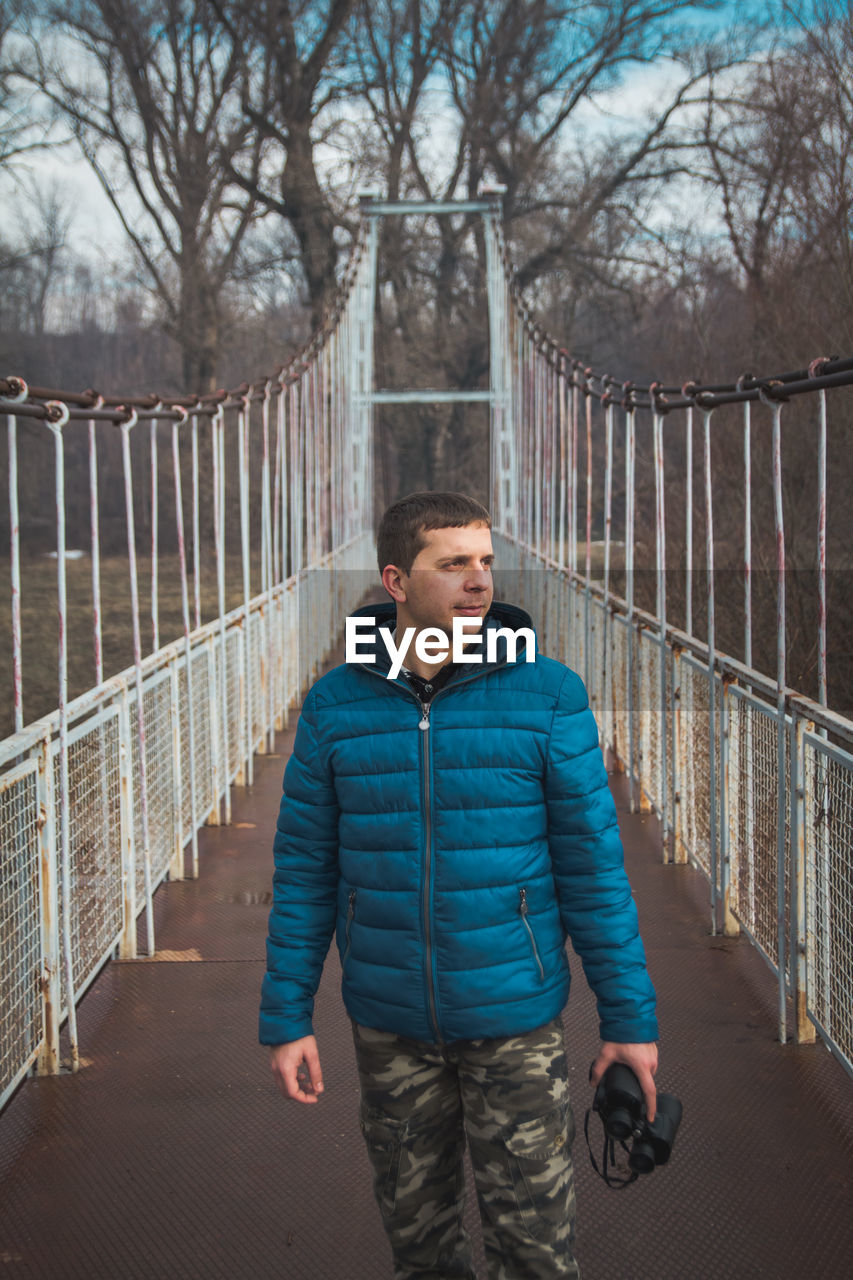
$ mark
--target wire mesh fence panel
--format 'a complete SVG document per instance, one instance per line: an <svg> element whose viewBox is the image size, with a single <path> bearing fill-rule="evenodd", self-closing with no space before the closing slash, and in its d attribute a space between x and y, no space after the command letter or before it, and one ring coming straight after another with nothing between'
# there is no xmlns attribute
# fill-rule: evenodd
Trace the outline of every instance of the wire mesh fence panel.
<svg viewBox="0 0 853 1280"><path fill-rule="evenodd" d="M225 644L225 713L226 717L225 736L227 747L227 776L229 781L233 781L241 767L241 741L243 736L241 722L241 699L240 695L242 659L242 631L235 626L226 631Z"/></svg>
<svg viewBox="0 0 853 1280"><path fill-rule="evenodd" d="M284 620L283 629L283 644L285 683L285 707L290 708L295 702L298 695L298 681L297 602L294 588L290 585L283 599Z"/></svg>
<svg viewBox="0 0 853 1280"><path fill-rule="evenodd" d="M774 708L733 687L729 691L729 765L727 795L731 909L773 963L777 965L779 956L777 919L779 800L778 717ZM786 819L784 863L786 918L789 914L790 824ZM784 785L786 798L790 769L788 736L786 732Z"/></svg>
<svg viewBox="0 0 853 1280"><path fill-rule="evenodd" d="M0 1105L27 1069L40 1048L43 1036L41 988L42 960L41 910L39 875L40 857L38 830L38 769L36 761L29 761L0 778L0 880L3 890L0 900L0 953L4 959L0 971Z"/></svg>
<svg viewBox="0 0 853 1280"><path fill-rule="evenodd" d="M853 1070L853 756L810 734L805 736L805 834L808 1009L824 1035L834 1042L849 1069Z"/></svg>
<svg viewBox="0 0 853 1280"><path fill-rule="evenodd" d="M570 666L583 678L586 662L586 643L584 605L583 595L577 583L573 582L571 588L570 602L569 641L571 657Z"/></svg>
<svg viewBox="0 0 853 1280"><path fill-rule="evenodd" d="M682 828L687 855L711 879L713 875L713 852L711 846L710 802L711 792L711 774L709 680L707 667L683 656L681 674L682 704L680 749L683 811Z"/></svg>
<svg viewBox="0 0 853 1280"><path fill-rule="evenodd" d="M120 771L120 738L117 706L102 712L94 723L80 725L69 736L68 762L69 780L69 801L68 810L70 861L70 923L74 993L82 991L115 943L123 927L124 896L121 851ZM60 804L60 761L57 742L54 743L54 804ZM61 1005L66 1008L65 973L63 967ZM61 880L58 893L60 914L65 910Z"/></svg>
<svg viewBox="0 0 853 1280"><path fill-rule="evenodd" d="M268 649L267 644L267 616L265 610L257 609L250 612L248 630L248 681L251 692L250 707L251 743L253 752L260 744L266 728L267 697L266 693Z"/></svg>
<svg viewBox="0 0 853 1280"><path fill-rule="evenodd" d="M664 807L663 784L663 751L665 740L665 728L661 721L661 651L659 638L646 631L639 631L636 660L638 744L638 773L642 789L655 811L662 815Z"/></svg>
<svg viewBox="0 0 853 1280"><path fill-rule="evenodd" d="M588 693L590 704L599 727L599 734L603 739L605 715L605 656L605 616L600 602L594 597L590 596L587 604L589 620L590 649L588 673Z"/></svg>
<svg viewBox="0 0 853 1280"><path fill-rule="evenodd" d="M175 812L174 760L170 672L164 670L143 683L143 709L145 736L148 825L152 887L159 883L165 875L175 849L177 816ZM134 841L136 852L136 883L137 905L140 909L145 899L145 867L142 819L139 738L136 729L136 696L134 692L131 710L132 751L134 812Z"/></svg>
<svg viewBox="0 0 853 1280"><path fill-rule="evenodd" d="M193 732L192 765L196 799L196 821L200 823L215 805L214 784L214 739L215 711L218 705L215 699L215 683L211 651L206 647L195 651L192 658ZM187 812L192 818L189 791L190 770L188 766L190 752L188 716L181 713L182 783L184 791L183 810L185 816L184 840L192 834L186 820Z"/></svg>
<svg viewBox="0 0 853 1280"><path fill-rule="evenodd" d="M185 655L179 656L177 674L179 711L181 806L181 842L184 846L192 835L193 813L193 786L195 790L195 818L200 823L216 803L213 791L213 731L212 714L216 709L215 690L211 677L209 652L205 646L193 650L191 658L192 708L192 736L190 732L190 688Z"/></svg>
<svg viewBox="0 0 853 1280"><path fill-rule="evenodd" d="M611 669L610 692L612 735L610 744L616 756L623 762L627 762L629 745L628 682L628 657L629 627L626 619L620 615L613 614L610 623L611 647Z"/></svg>

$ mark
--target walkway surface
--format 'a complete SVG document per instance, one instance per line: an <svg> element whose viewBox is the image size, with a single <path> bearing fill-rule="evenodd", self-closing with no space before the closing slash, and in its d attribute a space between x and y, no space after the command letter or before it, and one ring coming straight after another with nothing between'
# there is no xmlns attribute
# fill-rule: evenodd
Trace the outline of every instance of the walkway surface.
<svg viewBox="0 0 853 1280"><path fill-rule="evenodd" d="M167 884L156 895L157 959L109 964L79 1007L79 1035L85 1065L78 1075L26 1081L0 1118L0 1280L225 1280L390 1280L393 1271L374 1205L357 1122L357 1088L349 1027L338 998L338 961L331 955L318 998L316 1023L324 1068L326 1095L315 1108L284 1102L273 1088L265 1052L256 1044L256 1014L271 883L271 838L292 731L279 736L276 755L256 760L254 786L234 793L233 826L203 830L200 880ZM705 882L690 868L661 866L654 819L625 813L625 786L616 778L615 791L663 1028L658 1086L682 1096L686 1115L670 1163L621 1193L610 1192L591 1172L581 1124L591 1097L586 1074L598 1044L594 1006L577 964L567 1023L579 1136L575 1146L579 1207L579 1258L585 1280L708 1280L808 1275L816 1280L849 1280L853 1266L853 1083L822 1046L780 1046L775 1039L775 986L768 969L745 940L709 937ZM472 1197L467 1214L480 1248Z"/></svg>

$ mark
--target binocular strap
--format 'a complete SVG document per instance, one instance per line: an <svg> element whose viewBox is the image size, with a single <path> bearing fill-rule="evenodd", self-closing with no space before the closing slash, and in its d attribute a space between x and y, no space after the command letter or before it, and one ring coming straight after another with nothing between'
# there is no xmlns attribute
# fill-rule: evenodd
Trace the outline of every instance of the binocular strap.
<svg viewBox="0 0 853 1280"><path fill-rule="evenodd" d="M604 1133L604 1144L600 1169L592 1150L589 1134L589 1121L593 1109L588 1109L585 1116L584 1125L584 1134L592 1166L597 1175L612 1189L620 1190L630 1185L638 1179L639 1175L638 1170L627 1170L624 1175L615 1176L612 1169L616 1159L615 1146L615 1140L609 1137L605 1128ZM624 1142L618 1141L620 1146L626 1155L630 1154L627 1146Z"/></svg>

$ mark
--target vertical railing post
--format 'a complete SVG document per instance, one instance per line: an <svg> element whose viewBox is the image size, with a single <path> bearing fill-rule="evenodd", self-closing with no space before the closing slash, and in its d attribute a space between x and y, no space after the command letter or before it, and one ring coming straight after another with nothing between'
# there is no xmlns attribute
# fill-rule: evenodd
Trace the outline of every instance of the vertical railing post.
<svg viewBox="0 0 853 1280"><path fill-rule="evenodd" d="M751 435L751 403L745 400L743 407L744 501L744 663L748 668L752 668L752 502ZM741 379L739 385L745 380Z"/></svg>
<svg viewBox="0 0 853 1280"><path fill-rule="evenodd" d="M179 443L179 430L187 422L188 414L179 406L173 406L173 412L178 416L172 425L172 453L175 499L175 510L181 584L182 616L184 633L185 663L187 695L187 717L189 784L191 815L191 847L192 877L197 879L199 872L198 837L197 832L198 822L196 791L196 757L194 689L187 565ZM183 873L183 836L181 806L182 795L178 788L178 802L179 844L176 850L176 859ZM175 747L180 754L180 733ZM173 668L177 679L177 664Z"/></svg>
<svg viewBox="0 0 853 1280"><path fill-rule="evenodd" d="M731 690L733 680L725 675L721 682L720 763L720 855L721 877L720 889L722 933L726 936L737 936L740 932L738 921L731 908L732 890L731 859L731 826L730 799L732 792L732 770L731 713L733 696Z"/></svg>
<svg viewBox="0 0 853 1280"><path fill-rule="evenodd" d="M55 439L55 470L57 585L59 631L59 715L60 725L59 748L60 783L59 810L60 840L60 874L62 894L61 933L71 1064L73 1073L79 1069L79 1048L77 1030L72 925L75 896L72 890L72 879L70 827L71 811L68 734L68 656L66 552L65 475L63 429L69 419L69 411L64 403L53 401L47 403L45 422Z"/></svg>
<svg viewBox="0 0 853 1280"><path fill-rule="evenodd" d="M744 508L744 664L751 670L753 659L752 526L751 402L745 401L743 405ZM753 715L750 710L746 716L745 731L745 760L746 830L744 834L745 847L750 853L752 869L749 878L748 896L750 919L755 920L755 896L756 892L753 855L755 834L754 747ZM747 381L752 380L750 375L745 375L737 383L741 389Z"/></svg>
<svg viewBox="0 0 853 1280"><path fill-rule="evenodd" d="M668 861L671 824L668 802L668 756L667 639L666 538L664 453L663 427L664 412L655 393L657 388L653 385L653 441L655 480L657 609L660 671L658 708L660 717L659 734L660 781L660 814L662 830L662 857L664 862Z"/></svg>
<svg viewBox="0 0 853 1280"><path fill-rule="evenodd" d="M180 692L178 666L173 661L170 665L169 677L170 691L170 715L172 770L172 820L171 843L172 851L169 864L169 879L177 881L185 878L183 843L182 765L180 701ZM192 771L192 759L189 765Z"/></svg>
<svg viewBox="0 0 853 1280"><path fill-rule="evenodd" d="M761 398L771 409L773 421L772 433L774 520L777 555L777 615L776 619L777 641L776 715L777 721L777 883L776 920L777 932L779 1040L784 1044L787 1038L787 985L786 980L787 958L785 877L786 863L786 826L790 801L787 789L788 730L786 720L786 565L782 483L781 416L783 389L771 383L762 387Z"/></svg>
<svg viewBox="0 0 853 1280"><path fill-rule="evenodd" d="M142 666L134 504L130 446L130 433L138 420L136 410L131 408L129 417L121 422L123 464L133 635L136 697L137 701L137 734L139 761L139 795L142 833L147 946L148 955L153 955L155 950L153 911L153 897L147 768Z"/></svg>
<svg viewBox="0 0 853 1280"><path fill-rule="evenodd" d="M151 514L151 593L150 608L152 631L152 652L157 652L159 648L159 497L158 470L158 444L157 440L158 420L155 416L150 422Z"/></svg>
<svg viewBox="0 0 853 1280"><path fill-rule="evenodd" d="M261 508L262 530L263 592L265 599L263 610L266 644L262 667L262 704L264 708L264 719L260 750L274 752L275 716L273 697L274 684L273 603L273 540L270 483L269 419L272 384L268 380L265 385L262 407L262 501Z"/></svg>
<svg viewBox="0 0 853 1280"><path fill-rule="evenodd" d="M95 674L95 685L101 685L103 678L102 625L100 555L99 522L99 505L96 424L93 418L88 425L90 512L91 572L93 602L93 639ZM102 400L99 396L99 406Z"/></svg>
<svg viewBox="0 0 853 1280"><path fill-rule="evenodd" d="M711 870L711 933L715 935L718 931L719 859L717 821L718 785L718 753L716 713L716 662L713 491L711 440L711 409L703 408L704 466L707 597L708 690L709 756L709 863Z"/></svg>
<svg viewBox="0 0 853 1280"><path fill-rule="evenodd" d="M610 597L610 584L612 533L613 446L613 421L614 409L609 389L602 394L601 403L605 410L606 453L605 466L604 556L603 598L604 606L603 631L604 742L615 755L615 710L613 703L612 654L612 611Z"/></svg>
<svg viewBox="0 0 853 1280"><path fill-rule="evenodd" d="M120 836L123 895L123 928L119 943L119 954L122 959L134 959L137 955L137 920L136 887L135 834L132 757L132 735L128 687L123 680L120 697L118 725L119 739Z"/></svg>
<svg viewBox="0 0 853 1280"><path fill-rule="evenodd" d="M52 742L49 730L39 742L37 786L40 865L40 883L39 887L42 963L41 987L43 1018L43 1041L37 1064L38 1075L56 1075L60 1070L61 959L62 951L60 936L56 835L57 826Z"/></svg>
<svg viewBox="0 0 853 1280"><path fill-rule="evenodd" d="M219 732L214 742L218 762L217 823L222 815L220 806L224 799L224 822L229 825L231 820L230 762L229 753L230 740L227 701L228 683L227 639L225 619L226 609L225 580L225 532L226 528L225 507L224 409L219 405L212 420L214 530L217 582L219 652L218 677Z"/></svg>
<svg viewBox="0 0 853 1280"><path fill-rule="evenodd" d="M12 413L7 418L8 462L8 483L10 526L11 609L13 652L14 723L17 734L23 727L21 593L20 562L20 539L17 452L17 419ZM13 379L18 388L13 403L24 403L28 397L28 386L20 379Z"/></svg>
<svg viewBox="0 0 853 1280"><path fill-rule="evenodd" d="M241 759L237 785L253 785L253 698L250 673L250 610L251 588L249 486L249 457L251 405L253 390L251 386L242 399L242 405L238 418L238 456L243 596L240 683Z"/></svg>
<svg viewBox="0 0 853 1280"><path fill-rule="evenodd" d="M635 410L633 392L629 384L624 387L625 397L626 445L625 462L626 470L625 547L627 625L627 664L628 755L626 764L629 782L629 812L635 813L635 731L634 682L635 647L634 586L635 476Z"/></svg>
<svg viewBox="0 0 853 1280"><path fill-rule="evenodd" d="M827 509L827 410L825 390L821 389L818 394L819 417L818 466L818 518L817 541L818 581L818 701L823 706L827 706L827 607L826 584L826 531Z"/></svg>
<svg viewBox="0 0 853 1280"><path fill-rule="evenodd" d="M672 710L672 751L673 765L671 773L671 785L673 824L673 862L682 865L688 863L687 840L685 830L685 807L683 790L686 773L685 767L688 754L684 745L686 714L683 704L683 650L674 644L672 654L671 700Z"/></svg>
<svg viewBox="0 0 853 1280"><path fill-rule="evenodd" d="M795 1038L797 1043L814 1043L816 1036L815 1026L808 1015L808 930L807 901L808 885L806 835L805 734L814 732L814 723L795 713L793 739L791 745L792 828L791 929L791 969L795 1022Z"/></svg>
<svg viewBox="0 0 853 1280"><path fill-rule="evenodd" d="M584 645L584 682L589 690L592 669L591 644L591 563L593 469L592 462L592 399L590 379L591 370L587 369L583 371L584 380L583 391L585 401L586 455L585 568L584 615L585 640Z"/></svg>
<svg viewBox="0 0 853 1280"><path fill-rule="evenodd" d="M691 405L686 411L685 434L685 594L684 629L688 637L693 635L692 595L693 587L693 409Z"/></svg>
<svg viewBox="0 0 853 1280"><path fill-rule="evenodd" d="M568 421L566 353L561 351L559 358L558 400L559 455L559 562L561 569L565 569L567 562L567 539L566 534L568 471L568 443L567 439Z"/></svg>
<svg viewBox="0 0 853 1280"><path fill-rule="evenodd" d="M201 625L201 584L200 561L200 503L199 478L198 413L194 413L192 417L191 439L192 485L192 523L193 559L194 617L194 628L199 629Z"/></svg>

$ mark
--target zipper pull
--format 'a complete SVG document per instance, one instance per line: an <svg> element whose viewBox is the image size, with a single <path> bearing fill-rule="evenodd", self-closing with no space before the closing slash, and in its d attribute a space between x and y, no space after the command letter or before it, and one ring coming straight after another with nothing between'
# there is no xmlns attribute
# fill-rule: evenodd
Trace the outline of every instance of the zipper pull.
<svg viewBox="0 0 853 1280"><path fill-rule="evenodd" d="M423 731L427 731L430 727L429 720L429 716L431 704L421 702L422 718L419 723L418 728Z"/></svg>
<svg viewBox="0 0 853 1280"><path fill-rule="evenodd" d="M526 889L521 887L519 891L520 901L519 911L522 916L526 916L528 911L528 906L526 896Z"/></svg>

